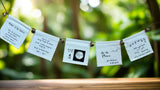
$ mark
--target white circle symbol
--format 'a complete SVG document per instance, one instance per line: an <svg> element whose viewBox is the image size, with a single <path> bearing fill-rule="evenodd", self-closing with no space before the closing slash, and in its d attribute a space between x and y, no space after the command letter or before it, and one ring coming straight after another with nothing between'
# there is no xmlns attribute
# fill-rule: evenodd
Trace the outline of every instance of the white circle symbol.
<svg viewBox="0 0 160 90"><path fill-rule="evenodd" d="M84 55L83 54L82 52L78 51L78 53L77 51L75 55L77 59L82 59Z"/></svg>

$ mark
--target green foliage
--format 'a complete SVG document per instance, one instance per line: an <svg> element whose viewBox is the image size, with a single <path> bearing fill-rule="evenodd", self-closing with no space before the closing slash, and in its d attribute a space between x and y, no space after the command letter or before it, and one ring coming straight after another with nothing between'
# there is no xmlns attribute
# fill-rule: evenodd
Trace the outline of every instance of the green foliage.
<svg viewBox="0 0 160 90"><path fill-rule="evenodd" d="M63 52L64 48L64 44L59 43L55 54L53 58L52 62L47 61L26 52L32 38L33 34L30 32L27 38L24 43L19 50L16 49L12 46L0 39L0 80L17 79L25 79L64 78L93 78L124 77L152 77L156 76L156 63L153 54L136 61L130 62L129 58L123 45L122 48L122 55L123 65L113 66L107 66L99 68L96 67L96 58L95 47L91 48L90 52L90 56L89 64L87 67L65 63L62 62ZM149 26L152 22L151 16L146 3L144 0L100 0L101 2L99 6L94 8L87 3L85 7L89 9L85 11L83 9L79 9L78 16L81 40L90 40L94 42L99 41L109 41L122 39L132 35L140 31ZM74 38L75 34L75 30L73 30L73 14L71 0L26 0L32 2L33 7L31 9L29 13L27 13L29 6L27 8L25 13L21 11L22 7L29 4L27 3L20 3L23 5L16 10L16 0L3 0L6 7L10 14L18 18L22 21L30 26L56 36L63 38ZM151 40L160 40L159 31L160 30L156 30L149 33L148 34ZM0 27L4 22L7 17L4 17L0 14ZM2 6L0 6L0 13L5 12ZM83 0L80 0L80 2L77 6L81 5ZM47 28L47 30L44 30L45 25ZM37 17L39 13L40 17ZM41 13L40 15L39 10Z"/></svg>

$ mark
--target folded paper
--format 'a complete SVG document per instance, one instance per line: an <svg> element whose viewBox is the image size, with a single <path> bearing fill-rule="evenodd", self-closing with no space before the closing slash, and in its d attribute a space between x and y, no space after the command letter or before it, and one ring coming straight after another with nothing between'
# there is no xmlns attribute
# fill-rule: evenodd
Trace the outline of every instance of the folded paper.
<svg viewBox="0 0 160 90"><path fill-rule="evenodd" d="M153 53L153 51L147 36L145 32L146 31L142 31L129 37L124 39L123 40L125 47L131 61L134 61L141 58L146 56L152 53Z"/></svg>
<svg viewBox="0 0 160 90"><path fill-rule="evenodd" d="M33 37L27 52L28 52L35 55L48 60L51 61L53 56L58 44L59 40L59 38L48 34L40 31L38 30L37 29Z"/></svg>
<svg viewBox="0 0 160 90"><path fill-rule="evenodd" d="M107 66L116 65L121 65L122 63L121 53L120 40L116 40L118 41L113 41L101 42L97 42L95 43L96 51L97 65L97 67Z"/></svg>
<svg viewBox="0 0 160 90"><path fill-rule="evenodd" d="M22 22L15 18L10 15L9 14L5 22L1 28L0 33L0 38L7 42L15 47L19 49L22 44L27 36L31 28L32 27L30 27Z"/></svg>
<svg viewBox="0 0 160 90"><path fill-rule="evenodd" d="M88 65L88 61L90 48L90 41L86 41L82 40L72 39L66 38L65 47L63 58L63 62L75 64L83 65L87 66Z"/></svg>

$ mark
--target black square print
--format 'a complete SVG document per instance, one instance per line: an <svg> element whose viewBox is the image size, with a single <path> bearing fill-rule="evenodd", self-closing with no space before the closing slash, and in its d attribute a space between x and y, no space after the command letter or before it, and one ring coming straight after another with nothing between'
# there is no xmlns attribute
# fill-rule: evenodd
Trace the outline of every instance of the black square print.
<svg viewBox="0 0 160 90"><path fill-rule="evenodd" d="M73 60L76 61L84 62L85 55L85 51L81 50L79 50L75 49L74 52Z"/></svg>

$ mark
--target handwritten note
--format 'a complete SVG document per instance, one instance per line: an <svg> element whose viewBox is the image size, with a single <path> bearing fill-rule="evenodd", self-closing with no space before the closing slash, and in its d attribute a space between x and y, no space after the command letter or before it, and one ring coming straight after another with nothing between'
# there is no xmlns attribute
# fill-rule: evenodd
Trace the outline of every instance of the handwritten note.
<svg viewBox="0 0 160 90"><path fill-rule="evenodd" d="M121 53L120 40L116 40L118 41L114 41L100 42L96 42L95 47L96 45L96 51L97 63L97 67L107 66L114 65L121 65L122 63Z"/></svg>
<svg viewBox="0 0 160 90"><path fill-rule="evenodd" d="M58 44L59 40L59 38L45 33L38 30L37 29L33 37L29 47L28 50L28 52L37 56L41 57L50 61L51 61L53 56Z"/></svg>
<svg viewBox="0 0 160 90"><path fill-rule="evenodd" d="M146 56L152 53L153 53L153 51L147 36L145 32L146 31L142 31L138 33L131 36L127 38L123 39L124 43L126 49L128 54L131 61L134 61L141 58Z"/></svg>
<svg viewBox="0 0 160 90"><path fill-rule="evenodd" d="M65 48L63 58L63 62L75 64L84 65L88 65L88 60L90 48L90 41L85 41L74 39L72 39L66 38Z"/></svg>
<svg viewBox="0 0 160 90"><path fill-rule="evenodd" d="M10 15L7 17L7 18L0 31L0 38L7 42L15 47L19 49L22 44L27 36L31 28L22 22L15 18Z"/></svg>

